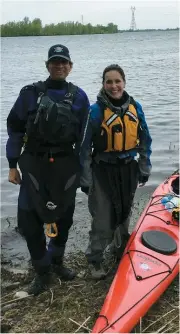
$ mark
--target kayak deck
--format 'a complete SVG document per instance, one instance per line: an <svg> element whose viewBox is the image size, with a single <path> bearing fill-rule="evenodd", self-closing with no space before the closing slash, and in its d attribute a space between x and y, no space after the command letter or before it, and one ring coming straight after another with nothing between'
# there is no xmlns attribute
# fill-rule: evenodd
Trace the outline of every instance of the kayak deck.
<svg viewBox="0 0 180 334"><path fill-rule="evenodd" d="M115 276L110 288L99 316L92 331L93 333L102 332L129 333L139 321L140 317L142 317L166 289L178 273L179 269L178 263L179 257L178 226L178 222L172 220L172 215L164 207L161 203L162 197L168 192L169 184L165 183L157 188L143 213L140 218L131 236L127 245Z"/></svg>

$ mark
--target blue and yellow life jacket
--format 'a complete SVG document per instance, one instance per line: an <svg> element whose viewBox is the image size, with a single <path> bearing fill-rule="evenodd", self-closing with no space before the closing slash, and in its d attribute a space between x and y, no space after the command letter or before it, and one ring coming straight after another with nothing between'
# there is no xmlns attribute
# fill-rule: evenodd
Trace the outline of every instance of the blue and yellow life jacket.
<svg viewBox="0 0 180 334"><path fill-rule="evenodd" d="M139 130L140 126L136 108L136 103L131 97L130 103L127 109L121 117L118 113L113 112L110 108L106 107L103 113L103 120L101 124L100 131L96 135L94 139L94 148L97 152L101 152L126 151L136 148L139 144Z"/></svg>

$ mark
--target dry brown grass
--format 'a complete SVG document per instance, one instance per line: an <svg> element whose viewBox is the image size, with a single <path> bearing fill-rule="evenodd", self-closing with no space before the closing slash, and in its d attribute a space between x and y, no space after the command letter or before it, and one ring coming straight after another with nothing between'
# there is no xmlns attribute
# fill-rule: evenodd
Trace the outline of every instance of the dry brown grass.
<svg viewBox="0 0 180 334"><path fill-rule="evenodd" d="M89 279L87 271L87 267L84 255L80 253L77 255L68 259L66 261L80 273L85 274L71 282L66 282L60 281L57 277L53 277L53 281L50 289L39 296L26 298L15 301L14 295L16 291L23 289L32 278L32 272L26 277L19 275L14 276L9 274L6 270L2 269L2 281L20 282L19 286L10 291L6 289L2 288L2 313L1 317L2 323L2 327L1 332L26 333L81 333L90 332L93 325L102 305L112 280L112 275L108 276L106 280L95 282ZM135 328L135 333L179 333L179 308L178 279L176 279L169 288L156 304L151 308L145 317L141 320L140 325Z"/></svg>

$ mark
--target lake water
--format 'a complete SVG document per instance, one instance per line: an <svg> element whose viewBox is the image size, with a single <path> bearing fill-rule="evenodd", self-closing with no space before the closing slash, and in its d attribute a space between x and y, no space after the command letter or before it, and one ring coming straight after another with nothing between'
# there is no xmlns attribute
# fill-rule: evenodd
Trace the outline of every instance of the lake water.
<svg viewBox="0 0 180 334"><path fill-rule="evenodd" d="M22 87L33 82L46 79L48 75L44 62L47 58L47 52L50 46L59 43L66 45L70 50L71 57L74 63L73 69L68 79L83 88L89 97L91 103L95 102L97 94L101 86L101 77L104 68L112 63L118 63L125 71L127 84L126 91L142 104L153 140L152 150L153 148L152 160L153 168L151 177L148 184L156 186L178 167L179 114L178 63L178 43L179 35L178 31L156 32L123 33L107 35L63 36L2 38L1 62L2 73L1 90L2 94L1 105L1 217L16 216L17 199L19 187L8 183L8 165L5 155L5 147L7 139L6 126L6 118Z"/></svg>

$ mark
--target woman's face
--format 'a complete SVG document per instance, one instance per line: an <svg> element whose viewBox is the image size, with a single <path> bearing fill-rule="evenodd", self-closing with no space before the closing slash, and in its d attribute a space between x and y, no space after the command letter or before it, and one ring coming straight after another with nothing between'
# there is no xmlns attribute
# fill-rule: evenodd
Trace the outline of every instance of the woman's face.
<svg viewBox="0 0 180 334"><path fill-rule="evenodd" d="M55 58L51 60L50 60L47 66L48 71L50 74L51 79L56 80L65 80L72 68L72 64L68 61L64 59L59 58Z"/></svg>
<svg viewBox="0 0 180 334"><path fill-rule="evenodd" d="M108 95L115 99L119 99L122 97L125 86L125 83L121 75L118 71L114 70L112 70L110 71L105 73L105 77L104 81L103 86L105 90Z"/></svg>

